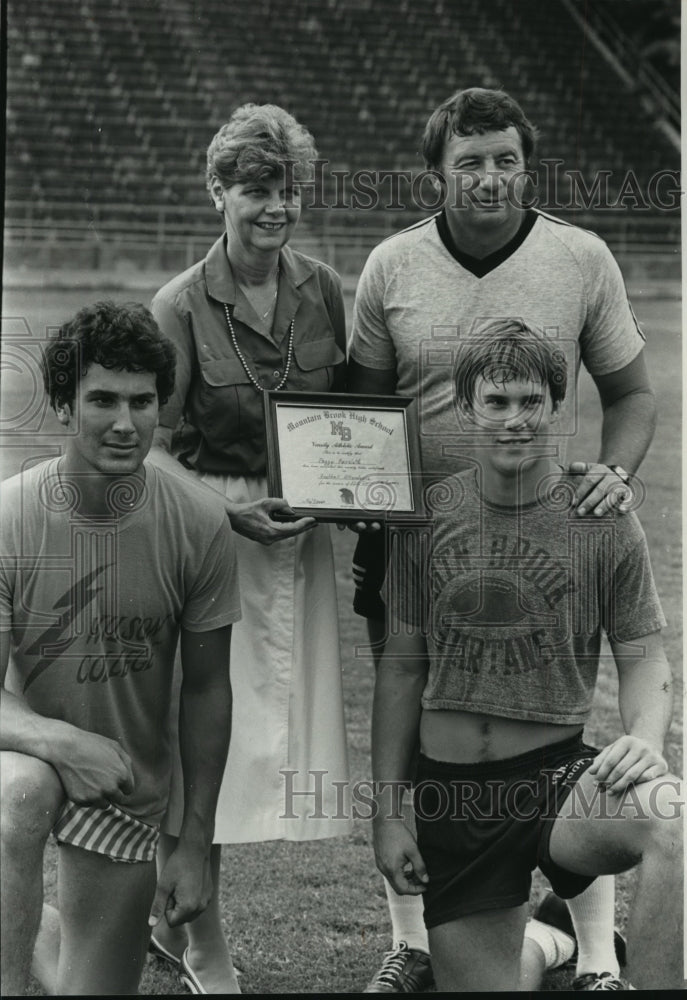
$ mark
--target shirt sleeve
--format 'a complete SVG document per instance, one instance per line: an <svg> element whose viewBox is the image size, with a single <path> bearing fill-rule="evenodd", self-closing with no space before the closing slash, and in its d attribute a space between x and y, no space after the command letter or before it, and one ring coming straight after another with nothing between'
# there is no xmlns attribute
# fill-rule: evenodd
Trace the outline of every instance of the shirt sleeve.
<svg viewBox="0 0 687 1000"><path fill-rule="evenodd" d="M644 347L645 337L637 321L628 298L620 269L605 243L599 239L595 239L590 245L590 251L581 262L585 276L587 291L587 315L580 337L582 361L591 375L603 375L620 370L632 361Z"/></svg>
<svg viewBox="0 0 687 1000"><path fill-rule="evenodd" d="M174 389L172 395L160 410L159 423L164 427L175 429L183 415L191 380L191 374L196 366L195 351L192 331L189 324L175 305L173 297L164 287L154 297L151 304L151 311L163 334L173 343L176 353L176 368Z"/></svg>
<svg viewBox="0 0 687 1000"><path fill-rule="evenodd" d="M645 534L635 514L618 515L615 523L624 536L621 554L612 576L605 606L604 627L609 637L620 641L629 641L662 629L666 624L653 576Z"/></svg>
<svg viewBox="0 0 687 1000"><path fill-rule="evenodd" d="M207 552L184 606L181 617L181 625L190 632L210 631L238 621L241 617L237 561L232 531L228 519L224 518Z"/></svg>
<svg viewBox="0 0 687 1000"><path fill-rule="evenodd" d="M396 369L396 351L389 331L386 324L384 305L386 281L383 263L378 247L370 256L363 270L357 289L354 307L351 342L348 355L358 363L367 367L380 370Z"/></svg>

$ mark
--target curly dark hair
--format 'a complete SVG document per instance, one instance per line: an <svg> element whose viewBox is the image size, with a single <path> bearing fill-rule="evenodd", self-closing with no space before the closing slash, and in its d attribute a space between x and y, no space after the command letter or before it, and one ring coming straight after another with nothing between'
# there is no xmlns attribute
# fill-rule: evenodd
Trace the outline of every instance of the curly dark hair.
<svg viewBox="0 0 687 1000"><path fill-rule="evenodd" d="M446 143L452 135L468 136L493 131L502 131L512 126L519 132L526 166L534 151L538 135L537 129L527 118L518 103L503 91L475 87L456 92L435 109L426 124L421 145L421 150L428 168L439 170Z"/></svg>
<svg viewBox="0 0 687 1000"><path fill-rule="evenodd" d="M137 303L116 304L111 301L100 301L80 309L72 319L62 325L57 336L44 350L42 368L45 388L53 408L66 404L73 405L79 380L93 364L120 371L154 373L159 406L163 405L173 392L176 363L176 353L173 344L163 335L149 310Z"/></svg>
<svg viewBox="0 0 687 1000"><path fill-rule="evenodd" d="M565 356L559 345L519 319L507 318L493 320L480 328L478 333L462 342L458 350L454 371L456 398L459 404L471 407L474 402L474 391L477 378L481 375L485 380L500 383L518 379L530 379L543 385L548 385L553 406L557 408L565 397L567 385L567 364Z"/></svg>

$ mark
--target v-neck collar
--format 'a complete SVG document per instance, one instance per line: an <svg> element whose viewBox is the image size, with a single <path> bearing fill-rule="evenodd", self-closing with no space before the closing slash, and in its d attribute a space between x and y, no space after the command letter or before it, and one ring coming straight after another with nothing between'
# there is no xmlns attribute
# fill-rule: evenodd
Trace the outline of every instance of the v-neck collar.
<svg viewBox="0 0 687 1000"><path fill-rule="evenodd" d="M440 213L436 218L437 229L441 240L447 250L459 264L478 278L482 278L505 262L524 242L532 230L538 218L538 213L532 209L526 209L520 229L510 241L493 253L483 258L477 258L458 249L455 244L448 226L445 210Z"/></svg>

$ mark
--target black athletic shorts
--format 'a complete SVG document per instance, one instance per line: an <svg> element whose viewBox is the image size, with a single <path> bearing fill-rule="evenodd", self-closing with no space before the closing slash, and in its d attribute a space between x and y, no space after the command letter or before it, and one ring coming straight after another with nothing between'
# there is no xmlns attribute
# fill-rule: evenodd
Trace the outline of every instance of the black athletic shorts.
<svg viewBox="0 0 687 1000"><path fill-rule="evenodd" d="M548 846L555 817L577 781L600 751L584 744L580 733L570 739L503 760L464 764L436 761L419 754L414 796L418 845L429 875L429 884L423 896L425 924L430 928L470 914L493 909L517 907L529 899L532 871L538 866L547 877L557 895L563 898L575 897L595 880L563 869L551 860Z"/></svg>
<svg viewBox="0 0 687 1000"><path fill-rule="evenodd" d="M386 575L388 556L386 527L378 531L359 535L353 558L352 566L355 589L353 607L356 613L368 619L385 620L385 604L380 593Z"/></svg>

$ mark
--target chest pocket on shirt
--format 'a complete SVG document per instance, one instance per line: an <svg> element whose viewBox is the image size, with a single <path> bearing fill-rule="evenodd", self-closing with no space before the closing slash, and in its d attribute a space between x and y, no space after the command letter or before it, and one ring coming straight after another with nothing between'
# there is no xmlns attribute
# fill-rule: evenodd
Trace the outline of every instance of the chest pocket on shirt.
<svg viewBox="0 0 687 1000"><path fill-rule="evenodd" d="M221 358L210 360L200 361L201 374L205 382L214 387L241 384L249 381L245 371L238 358Z"/></svg>
<svg viewBox="0 0 687 1000"><path fill-rule="evenodd" d="M346 359L333 337L329 337L320 339L294 344L294 360L286 388L291 388L295 390L325 391L331 386L334 367Z"/></svg>
<svg viewBox="0 0 687 1000"><path fill-rule="evenodd" d="M200 427L208 438L213 439L219 433L226 440L234 440L239 434L242 421L241 406L241 397L246 395L245 387L249 385L249 380L238 358L225 357L220 359L200 360L200 377L198 383L197 412L193 415L196 426ZM242 417L245 423L246 413Z"/></svg>

